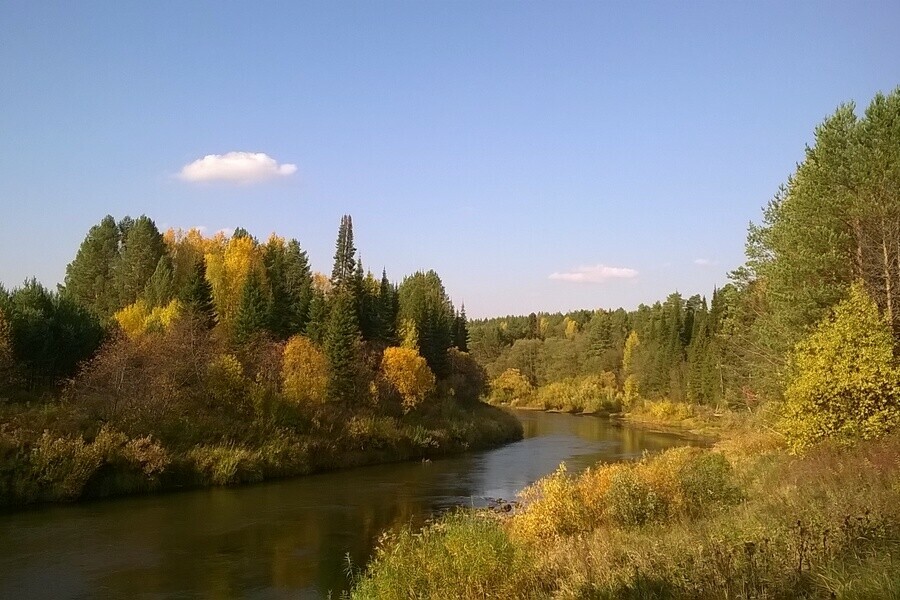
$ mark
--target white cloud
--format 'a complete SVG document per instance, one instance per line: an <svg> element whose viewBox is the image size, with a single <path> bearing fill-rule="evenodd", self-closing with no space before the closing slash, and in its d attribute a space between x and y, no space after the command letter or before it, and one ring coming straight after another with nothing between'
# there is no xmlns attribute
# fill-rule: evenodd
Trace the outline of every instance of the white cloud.
<svg viewBox="0 0 900 600"><path fill-rule="evenodd" d="M717 265L717 262L709 259L703 258L697 258L692 262L696 265L704 267Z"/></svg>
<svg viewBox="0 0 900 600"><path fill-rule="evenodd" d="M615 279L632 279L638 277L638 271L629 268L617 267L612 267L599 264L592 266L581 266L569 272L553 273L549 276L550 279L578 283L601 283Z"/></svg>
<svg viewBox="0 0 900 600"><path fill-rule="evenodd" d="M290 175L296 172L297 168L294 164L280 164L274 159L264 153L240 152L230 152L225 154L213 154L207 155L184 166L181 170L179 177L184 180L192 182L223 181L238 183L252 183Z"/></svg>

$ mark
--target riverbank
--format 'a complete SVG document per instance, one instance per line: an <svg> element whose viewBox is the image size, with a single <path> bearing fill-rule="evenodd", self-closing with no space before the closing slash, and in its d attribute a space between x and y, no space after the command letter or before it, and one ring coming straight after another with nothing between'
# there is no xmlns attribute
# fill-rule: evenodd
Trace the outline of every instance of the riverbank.
<svg viewBox="0 0 900 600"><path fill-rule="evenodd" d="M716 431L720 439L711 449L676 448L631 464L600 465L572 477L563 468L523 492L520 507L510 513L462 512L440 520L418 532L404 531L385 541L354 591L354 598L403 598L411 588L422 598L463 597L504 598L888 598L900 595L900 571L895 565L900 548L900 436L861 444L850 449L823 444L800 456L789 454L779 436L751 421L763 416L716 417L706 431ZM672 423L661 406L656 417L643 422ZM646 405L637 415L654 412Z"/></svg>
<svg viewBox="0 0 900 600"><path fill-rule="evenodd" d="M450 399L436 400L406 415L388 415L371 411L324 411L308 423L269 427L236 443L228 440L192 445L169 443L151 435L129 435L109 425L99 425L92 431L80 431L72 411L60 403L46 403L34 407L14 406L6 409L0 422L0 507L8 509L36 503L61 502L218 485L235 485L365 465L431 458L501 445L522 438L522 426L515 417L502 410L479 402L462 406Z"/></svg>

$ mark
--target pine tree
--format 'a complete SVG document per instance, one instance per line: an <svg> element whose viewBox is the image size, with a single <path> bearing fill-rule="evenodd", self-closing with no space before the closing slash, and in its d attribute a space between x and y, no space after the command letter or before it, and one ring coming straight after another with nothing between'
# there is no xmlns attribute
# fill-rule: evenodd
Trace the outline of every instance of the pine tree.
<svg viewBox="0 0 900 600"><path fill-rule="evenodd" d="M346 291L336 293L330 311L327 328L325 332L324 349L330 365L330 375L328 389L329 399L349 405L356 401L360 392L358 388L358 350L360 339L359 329L356 320L354 300Z"/></svg>
<svg viewBox="0 0 900 600"><path fill-rule="evenodd" d="M134 303L144 291L148 281L154 273L162 256L166 255L166 248L161 234L152 220L143 215L137 219L125 221L120 227L123 232L120 256L113 270L113 274L117 295L117 309Z"/></svg>
<svg viewBox="0 0 900 600"><path fill-rule="evenodd" d="M187 281L180 294L179 299L187 312L199 318L208 329L213 328L218 321L217 314L212 295L212 287L206 277L206 267L205 260L201 258L195 265L191 276Z"/></svg>
<svg viewBox="0 0 900 600"><path fill-rule="evenodd" d="M117 296L112 276L119 258L119 248L120 240L119 229L113 217L107 214L99 224L92 227L79 248L75 258L67 267L63 294L102 319L109 317L117 310Z"/></svg>

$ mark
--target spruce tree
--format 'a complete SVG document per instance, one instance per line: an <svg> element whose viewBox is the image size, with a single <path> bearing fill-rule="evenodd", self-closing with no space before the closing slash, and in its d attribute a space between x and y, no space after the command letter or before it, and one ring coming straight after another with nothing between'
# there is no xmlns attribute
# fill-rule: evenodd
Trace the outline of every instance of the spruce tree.
<svg viewBox="0 0 900 600"><path fill-rule="evenodd" d="M330 367L328 394L331 400L350 406L356 399L360 391L357 386L358 376L358 350L360 335L355 312L354 300L350 294L345 291L338 291L333 300L325 333L324 348Z"/></svg>
<svg viewBox="0 0 900 600"><path fill-rule="evenodd" d="M331 281L335 290L342 290L351 285L357 267L356 250L353 239L352 219L350 215L345 215L341 218L336 245Z"/></svg>
<svg viewBox="0 0 900 600"><path fill-rule="evenodd" d="M218 321L217 313L212 294L212 287L206 277L206 263L202 257L194 266L191 276L187 281L179 296L180 301L187 312L200 319L203 324L209 329L213 328Z"/></svg>
<svg viewBox="0 0 900 600"><path fill-rule="evenodd" d="M468 342L469 336L467 319L465 309L465 305L463 304L459 313L456 315L454 327L454 345L460 352L468 352Z"/></svg>
<svg viewBox="0 0 900 600"><path fill-rule="evenodd" d="M269 322L269 306L259 274L254 270L250 270L242 289L241 298L233 324L232 336L235 342L239 344L245 343L257 334L265 330Z"/></svg>
<svg viewBox="0 0 900 600"><path fill-rule="evenodd" d="M310 317L310 305L313 295L312 276L306 252L302 250L298 241L293 239L288 242L284 260L284 282L289 300L289 317L288 321L291 334L303 332Z"/></svg>
<svg viewBox="0 0 900 600"><path fill-rule="evenodd" d="M327 299L321 291L314 290L310 304L308 319L305 326L305 332L308 337L315 342L320 345L324 343L328 324L329 310L329 304Z"/></svg>

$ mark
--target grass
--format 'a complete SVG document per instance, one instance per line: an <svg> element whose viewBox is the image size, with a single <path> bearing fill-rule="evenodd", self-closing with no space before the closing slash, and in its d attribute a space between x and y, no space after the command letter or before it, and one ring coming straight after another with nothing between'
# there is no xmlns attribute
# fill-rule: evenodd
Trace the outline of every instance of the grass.
<svg viewBox="0 0 900 600"><path fill-rule="evenodd" d="M351 417L340 410L321 414L315 423L298 426L249 424L243 439L209 436L202 442L190 442L198 429L223 430L214 422L206 423L198 419L190 425L191 437L170 433L166 436L128 434L109 425L78 422L72 410L63 404L12 405L0 417L0 507L13 507L40 502L56 502L200 486L241 484L368 464L434 457L502 444L522 438L521 424L511 414L479 402L464 407L449 399L435 401L407 415L393 416L356 410Z"/></svg>
<svg viewBox="0 0 900 600"><path fill-rule="evenodd" d="M508 514L477 512L455 515L420 532L407 532L385 540L376 559L356 586L354 598L611 598L678 599L898 598L900 584L900 435L848 448L820 445L801 456L790 454L779 437L754 427L729 431L710 449L678 448L629 464L599 465L573 478L563 468L524 491L519 508ZM448 562L459 531L474 531L486 527L499 546L476 547ZM502 562L491 571L481 568L493 560ZM424 574L442 572L434 585ZM480 594L496 585L497 596ZM446 594L453 589L467 590L462 594Z"/></svg>

